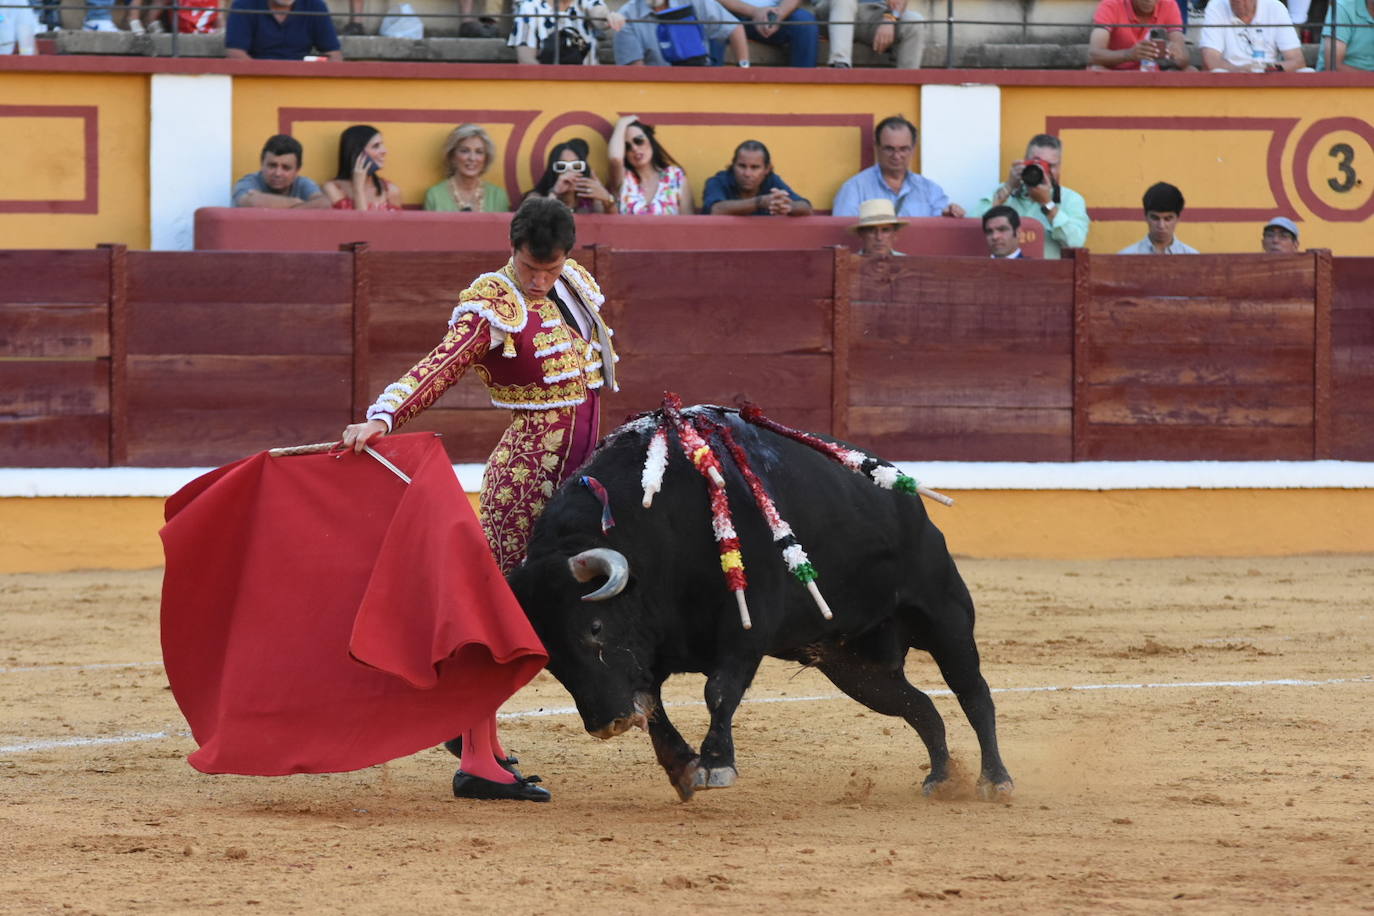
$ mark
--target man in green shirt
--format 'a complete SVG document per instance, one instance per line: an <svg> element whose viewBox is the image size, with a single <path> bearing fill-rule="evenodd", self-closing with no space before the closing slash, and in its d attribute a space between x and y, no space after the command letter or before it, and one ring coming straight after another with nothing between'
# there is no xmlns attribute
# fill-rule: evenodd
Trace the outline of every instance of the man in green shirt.
<svg viewBox="0 0 1374 916"><path fill-rule="evenodd" d="M1021 218L1034 218L1046 226L1047 232L1044 242L1044 259L1058 259L1062 248L1084 246L1089 232L1090 222L1084 198L1076 192L1060 185L1059 180L1063 146L1058 138L1047 134L1033 136L1027 148L1026 158L1012 163L1007 180L990 195L980 201L973 216L980 216L995 206L1006 205L1015 210ZM1024 173L1028 164L1034 166L1028 174Z"/></svg>
<svg viewBox="0 0 1374 916"><path fill-rule="evenodd" d="M1328 69L1326 56L1328 49L1334 45L1332 69L1339 71L1374 71L1374 0L1339 0L1336 4L1334 33L1335 41L1331 41L1332 28L1329 24L1324 31L1319 47L1318 70Z"/></svg>

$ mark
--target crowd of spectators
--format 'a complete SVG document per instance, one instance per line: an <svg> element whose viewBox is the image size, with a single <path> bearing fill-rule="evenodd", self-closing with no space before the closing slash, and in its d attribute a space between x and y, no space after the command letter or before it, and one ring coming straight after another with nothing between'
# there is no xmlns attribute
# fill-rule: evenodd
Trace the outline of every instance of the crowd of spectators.
<svg viewBox="0 0 1374 916"><path fill-rule="evenodd" d="M611 40L615 64L659 66L750 66L749 40L784 48L789 67L818 67L822 27L828 39L828 67L843 69L853 67L855 40L906 69L920 68L930 24L905 0L815 0L811 8L800 0L627 0L615 11L602 0L507 0L504 18L475 14L475 0L456 0L459 36L504 36L521 64L594 65L599 44ZM1204 17L1194 36L1204 71L1273 71L1308 72L1298 29L1308 25L1309 0L1098 0L1088 38L1089 70L1195 70L1186 38L1190 13ZM97 31L224 33L228 57L280 60L343 59L340 41L327 0L173 0L86 0L85 29ZM1335 69L1374 71L1374 0L1326 0L1323 24L1309 33L1320 41L1316 69ZM35 33L61 27L55 0L6 0L0 6L0 53L36 54ZM363 0L347 0L348 20L343 35L364 35ZM227 16L219 10L225 2L232 4Z"/></svg>
<svg viewBox="0 0 1374 916"><path fill-rule="evenodd" d="M580 214L661 215L809 216L815 212L811 203L777 174L768 146L752 138L737 144L727 166L705 180L700 208L696 207L687 173L658 138L654 127L634 115L625 115L613 127L607 149L608 172L604 180L594 170L589 142L577 136L552 146L543 173L519 199L553 198ZM382 132L370 125L353 125L340 133L336 175L319 186L301 173L305 153L296 138L281 134L268 139L260 152L259 170L239 178L231 192L235 207L328 208L369 212L402 210L402 189L382 176L389 154ZM848 227L858 236L860 253L871 257L902 256L893 246L899 231L913 218L962 218L969 215L934 182L910 169L918 137L917 127L902 116L890 116L875 126L878 162L845 180L834 196L832 215L858 218ZM1043 258L1060 258L1065 249L1086 247L1091 225L1083 196L1059 183L1064 147L1057 137L1040 133L1029 140L1024 157L1011 162L1005 179L975 206L990 258L1021 259L1026 218L1035 219L1043 230ZM437 157L446 178L425 190L423 210L455 213L509 212L513 205L505 189L483 178L498 156L497 146L482 125L462 124L450 131ZM1141 204L1147 235L1118 254L1197 254L1175 234L1184 210L1184 194L1172 184L1157 182L1145 192ZM1272 253L1297 252L1299 229L1291 219L1277 215L1262 229L1261 250Z"/></svg>

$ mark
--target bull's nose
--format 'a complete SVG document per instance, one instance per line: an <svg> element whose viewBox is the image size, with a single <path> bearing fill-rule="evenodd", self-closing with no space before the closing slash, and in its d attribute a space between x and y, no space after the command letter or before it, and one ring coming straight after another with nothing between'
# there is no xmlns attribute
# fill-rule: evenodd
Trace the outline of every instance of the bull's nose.
<svg viewBox="0 0 1374 916"><path fill-rule="evenodd" d="M592 736L605 740L615 737L634 727L645 729L647 725L647 717L642 713L636 713L632 715L621 717L597 730L587 729Z"/></svg>

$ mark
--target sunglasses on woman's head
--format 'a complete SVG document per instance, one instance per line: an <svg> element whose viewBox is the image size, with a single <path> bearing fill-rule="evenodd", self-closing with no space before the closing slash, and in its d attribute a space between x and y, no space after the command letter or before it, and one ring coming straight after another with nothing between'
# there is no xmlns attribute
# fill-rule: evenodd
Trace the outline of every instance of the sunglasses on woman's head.
<svg viewBox="0 0 1374 916"><path fill-rule="evenodd" d="M559 174L570 171L575 172L585 172L587 169L587 163L583 160L575 160L571 161L561 160L553 163L553 169L554 173Z"/></svg>

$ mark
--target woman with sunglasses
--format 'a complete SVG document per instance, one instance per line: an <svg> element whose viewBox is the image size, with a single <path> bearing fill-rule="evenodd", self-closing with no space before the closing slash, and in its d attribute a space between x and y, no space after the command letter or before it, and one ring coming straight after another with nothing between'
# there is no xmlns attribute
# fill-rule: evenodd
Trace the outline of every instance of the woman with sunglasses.
<svg viewBox="0 0 1374 916"><path fill-rule="evenodd" d="M619 213L626 215L645 214L665 215L692 214L694 210L690 187L683 170L655 138L653 127L643 123L634 114L619 118L609 143L609 169L611 186L618 189L617 204Z"/></svg>
<svg viewBox="0 0 1374 916"><path fill-rule="evenodd" d="M614 212L615 198L596 177L588 161L589 146L584 139L574 138L558 145L551 150L546 171L534 188L524 198L545 197L558 199L576 213L599 213Z"/></svg>

